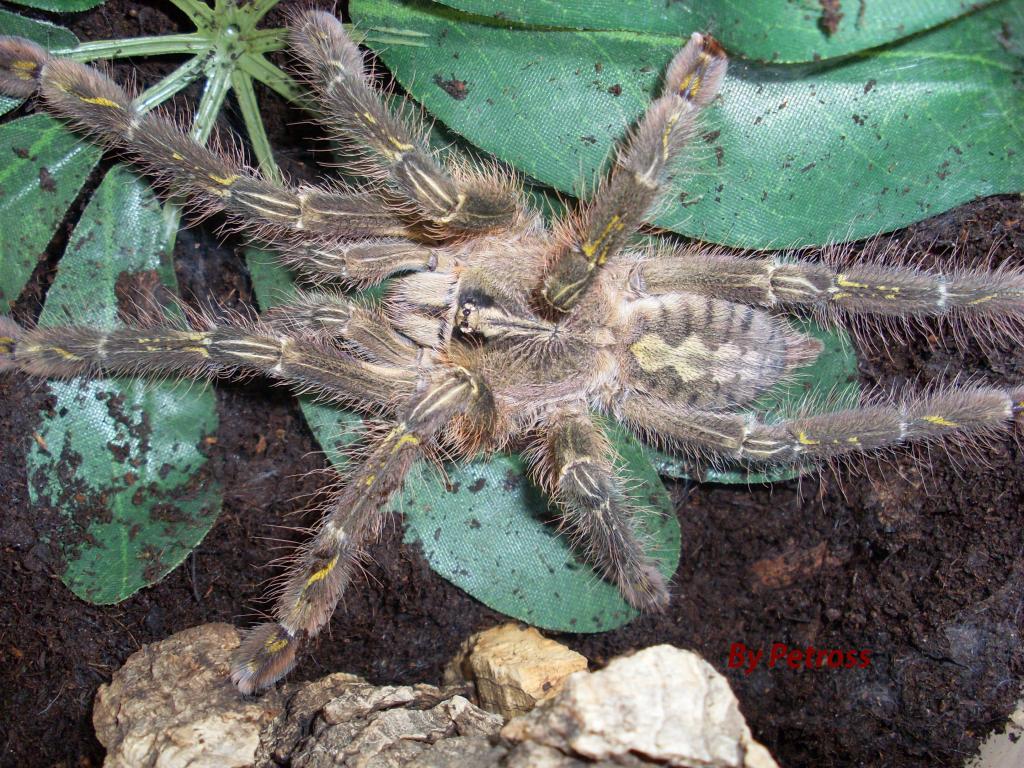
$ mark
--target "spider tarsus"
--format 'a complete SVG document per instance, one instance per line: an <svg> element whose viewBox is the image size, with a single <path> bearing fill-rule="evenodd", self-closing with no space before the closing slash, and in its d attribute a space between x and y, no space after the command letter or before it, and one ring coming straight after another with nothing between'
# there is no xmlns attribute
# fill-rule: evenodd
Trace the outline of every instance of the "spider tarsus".
<svg viewBox="0 0 1024 768"><path fill-rule="evenodd" d="M242 694L248 695L270 687L287 674L294 666L297 660L297 653L301 642L298 636L288 632L281 624L271 622L262 624L243 632L241 643L232 655L231 672L231 681Z"/></svg>
<svg viewBox="0 0 1024 768"><path fill-rule="evenodd" d="M648 560L637 565L633 570L629 579L624 578L617 583L624 598L633 608L645 613L662 613L668 608L671 597L666 581L654 563Z"/></svg>
<svg viewBox="0 0 1024 768"><path fill-rule="evenodd" d="M15 349L24 331L14 320L4 315L0 315L0 371L16 369L17 365L14 358Z"/></svg>
<svg viewBox="0 0 1024 768"><path fill-rule="evenodd" d="M541 291L542 302L556 313L563 314L572 310L586 292L600 269L625 246L664 193L664 180L695 130L697 112L715 98L728 66L720 46L708 36L695 33L669 66L661 96L652 103L619 152L611 177L601 184L590 202L563 226L560 235L563 244L551 263Z"/></svg>
<svg viewBox="0 0 1024 768"><path fill-rule="evenodd" d="M36 92L43 67L49 58L49 54L45 49L31 41L22 38L9 36L0 36L0 92L19 98L28 98Z"/></svg>
<svg viewBox="0 0 1024 768"><path fill-rule="evenodd" d="M429 231L442 236L455 232L479 233L507 227L515 220L518 209L518 191L506 184L492 183L484 174L461 184L437 159L424 140L425 129L412 123L408 116L391 111L372 86L358 49L336 17L321 11L307 11L296 15L291 32L292 49L303 64L307 81L322 104L332 131L341 130L344 141L359 157L358 171L382 182L397 196L400 210L407 207L427 221Z"/></svg>

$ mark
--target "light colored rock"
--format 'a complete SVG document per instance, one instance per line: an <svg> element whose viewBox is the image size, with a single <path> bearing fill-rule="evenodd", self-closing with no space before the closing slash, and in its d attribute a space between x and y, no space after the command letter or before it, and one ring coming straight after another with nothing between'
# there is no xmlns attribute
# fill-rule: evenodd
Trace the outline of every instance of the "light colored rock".
<svg viewBox="0 0 1024 768"><path fill-rule="evenodd" d="M239 768L252 765L263 728L281 713L281 697L276 692L258 699L242 699L228 680L229 657L239 640L236 630L227 624L212 624L183 631L162 642L150 644L131 656L108 685L101 686L95 701L93 720L99 742L107 748L106 768Z"/></svg>
<svg viewBox="0 0 1024 768"><path fill-rule="evenodd" d="M138 651L97 695L93 715L98 737L108 750L106 768L248 767L339 768L622 768L657 765L744 768L778 768L766 750L753 740L725 680L696 655L664 645L613 661L605 670L572 674L556 697L504 725L501 717L478 708L461 695L464 687L374 686L353 675L334 674L313 682L290 683L254 698L240 696L227 679L230 654L239 642L237 632L228 625L214 624L185 631Z"/></svg>
<svg viewBox="0 0 1024 768"><path fill-rule="evenodd" d="M93 718L98 738L107 749L105 768L240 768L287 765L298 768L485 768L496 765L505 751L490 744L502 726L503 718L478 708L453 689L447 690L428 685L400 686L374 686L354 675L334 674L310 683L290 683L256 697L242 697L229 681L230 655L239 642L238 632L227 624L211 624L187 630L137 651L97 694Z"/></svg>
<svg viewBox="0 0 1024 768"><path fill-rule="evenodd" d="M446 683L461 679L474 683L480 707L509 719L530 712L538 703L557 695L569 675L587 668L587 659L563 645L544 637L535 628L513 623L508 623L474 635L466 642L446 672Z"/></svg>
<svg viewBox="0 0 1024 768"><path fill-rule="evenodd" d="M982 744L978 755L967 762L967 768L1018 768L1024 764L1024 701L1021 701L1003 728L998 729L999 733L991 732Z"/></svg>
<svg viewBox="0 0 1024 768"><path fill-rule="evenodd" d="M482 711L460 695L449 695L430 685L374 687L360 680L322 708L310 725L310 733L288 750L288 764L294 768L325 768L339 766L366 768L406 768L410 766L441 768L478 765L482 768L495 764L495 760L480 758L490 752L489 737L497 734L503 722L499 716ZM458 744L443 744L451 738L459 738Z"/></svg>
<svg viewBox="0 0 1024 768"><path fill-rule="evenodd" d="M629 765L634 758L672 766L713 766L717 768L778 768L768 751L753 739L727 681L697 654L664 645L643 650L631 656L615 659L606 668L592 674L579 673L569 677L561 694L525 716L510 721L502 730L502 737L513 742L547 746L565 755Z"/></svg>

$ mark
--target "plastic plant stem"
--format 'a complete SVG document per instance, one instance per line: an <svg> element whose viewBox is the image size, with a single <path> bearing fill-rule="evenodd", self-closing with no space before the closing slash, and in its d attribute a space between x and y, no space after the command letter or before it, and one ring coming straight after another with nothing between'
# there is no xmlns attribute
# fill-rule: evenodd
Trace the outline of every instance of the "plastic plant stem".
<svg viewBox="0 0 1024 768"><path fill-rule="evenodd" d="M155 85L141 93L135 100L135 106L141 112L147 112L166 101L175 94L186 87L201 76L204 62L200 57L193 57L184 63L169 75L164 78Z"/></svg>
<svg viewBox="0 0 1024 768"><path fill-rule="evenodd" d="M282 70L261 56L244 56L236 62L238 69L242 70L287 100L299 103L303 103L302 91L291 77Z"/></svg>
<svg viewBox="0 0 1024 768"><path fill-rule="evenodd" d="M199 27L205 25L210 25L214 23L215 19L215 9L213 9L201 0L171 0L171 3L188 16L189 19Z"/></svg>
<svg viewBox="0 0 1024 768"><path fill-rule="evenodd" d="M252 150L262 171L269 176L276 178L280 175L273 157L272 149L260 116L252 81L252 77L246 72L236 69L231 75L231 84L235 94L244 123L250 139Z"/></svg>
<svg viewBox="0 0 1024 768"><path fill-rule="evenodd" d="M208 34L194 32L180 34L150 37L130 38L83 42L74 48L61 48L50 51L53 55L82 62L86 62L98 59L109 59L139 56L174 54L199 54L209 50L213 46Z"/></svg>

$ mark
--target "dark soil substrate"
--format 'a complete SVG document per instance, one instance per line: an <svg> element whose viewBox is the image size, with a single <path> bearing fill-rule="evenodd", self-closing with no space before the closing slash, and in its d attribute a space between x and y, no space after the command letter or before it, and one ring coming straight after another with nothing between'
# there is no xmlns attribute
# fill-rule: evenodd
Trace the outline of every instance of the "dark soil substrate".
<svg viewBox="0 0 1024 768"><path fill-rule="evenodd" d="M697 650L729 677L756 736L787 766L957 767L1013 708L1024 669L1024 527L1021 522L1024 474L1015 442L1005 439L965 461L936 450L922 463L905 456L868 471L753 488L674 484L685 548L670 610L610 633L560 638L599 665L616 654L664 642ZM315 490L318 480L307 473L326 467L294 401L285 391L260 383L217 386L220 426L209 467L226 491L222 516L199 548L163 582L114 607L98 608L77 600L58 580L59 558L45 545L59 525L55 511L28 505L23 454L48 399L47 388L18 375L0 378L0 549L0 764L98 766L104 753L93 737L90 716L94 692L140 645L210 620L244 622L261 592L274 524L303 507L298 498ZM430 571L419 553L392 530L374 552L366 583L351 591L325 639L304 659L295 676L309 678L342 669L381 682L439 681L442 668L465 636L505 620ZM932 335L890 349L891 356L865 354L860 373L865 385L903 388L943 381L954 371L974 371L993 384L1020 382L1024 353L1008 341L989 354ZM957 246L968 264L1022 258L1024 219L1019 197L981 200L898 233L895 239L942 255ZM253 301L247 273L231 242L221 245L204 226L179 237L176 266L187 297L234 306ZM871 652L867 669L758 669L751 675L727 667L731 645L770 650L773 644ZM73 28L83 38L161 33L175 26L175 20L150 7L114 0L74 19ZM16 306L16 317L29 322L37 315L65 236L59 236ZM296 116L281 112L272 137L294 174L308 173L309 158L286 127Z"/></svg>

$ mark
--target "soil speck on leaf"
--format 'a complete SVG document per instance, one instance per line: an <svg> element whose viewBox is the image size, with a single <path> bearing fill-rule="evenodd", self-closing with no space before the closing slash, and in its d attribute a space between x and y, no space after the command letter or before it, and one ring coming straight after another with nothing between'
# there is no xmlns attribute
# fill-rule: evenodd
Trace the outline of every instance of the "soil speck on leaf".
<svg viewBox="0 0 1024 768"><path fill-rule="evenodd" d="M456 79L454 75L446 81L440 74L435 74L433 79L434 83L445 91L450 96L456 100L464 100L467 96L469 91L467 81Z"/></svg>
<svg viewBox="0 0 1024 768"><path fill-rule="evenodd" d="M45 167L40 167L38 174L40 190L51 193L56 191L56 184L49 170Z"/></svg>
<svg viewBox="0 0 1024 768"><path fill-rule="evenodd" d="M819 26L826 35L831 36L837 32L841 21L845 15L842 11L842 5L840 0L818 0L822 10L819 20Z"/></svg>

